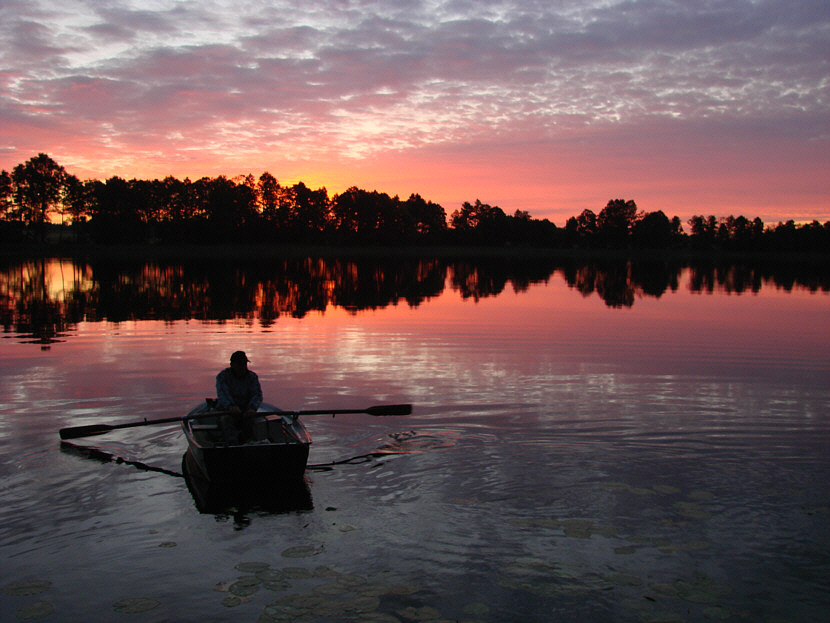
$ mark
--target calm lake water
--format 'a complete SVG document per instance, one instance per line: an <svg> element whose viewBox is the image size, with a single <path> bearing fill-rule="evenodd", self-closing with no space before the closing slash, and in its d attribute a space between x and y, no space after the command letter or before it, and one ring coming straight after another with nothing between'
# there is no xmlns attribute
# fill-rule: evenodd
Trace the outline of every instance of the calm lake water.
<svg viewBox="0 0 830 623"><path fill-rule="evenodd" d="M7 262L0 267L0 303L4 326L0 356L0 620L121 621L685 621L825 621L830 603L830 307L827 272L740 267L493 261L402 260L395 262L297 259L233 268L220 264L123 264L59 261ZM316 416L304 419L313 439L305 491L286 499L237 501L205 513L181 476L185 441L177 424L132 428L60 445L60 427L180 416L213 392L214 377L237 348L247 351L269 402L288 409L351 408L410 402L415 411L408 417Z"/></svg>

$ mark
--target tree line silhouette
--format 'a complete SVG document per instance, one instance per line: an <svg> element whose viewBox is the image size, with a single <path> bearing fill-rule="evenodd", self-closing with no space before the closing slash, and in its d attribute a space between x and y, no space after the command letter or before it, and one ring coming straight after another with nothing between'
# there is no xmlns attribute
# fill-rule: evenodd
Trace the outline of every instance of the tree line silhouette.
<svg viewBox="0 0 830 623"><path fill-rule="evenodd" d="M325 187L312 190L302 182L286 187L267 171L259 175L191 179L129 180L114 176L104 181L79 179L42 152L11 171L0 171L0 242L19 242L57 238L90 243L296 243L330 245L419 245L516 246L564 249L685 249L719 251L827 251L830 247L830 222L798 224L791 220L768 227L758 218L693 215L686 232L678 216L670 219L661 211L640 212L633 200L611 199L597 214L588 208L559 227L547 219L535 219L523 210L508 216L501 208L480 202L465 202L448 216L444 208L414 193L407 199L353 187L330 198Z"/></svg>
<svg viewBox="0 0 830 623"><path fill-rule="evenodd" d="M466 260L407 258L304 258L278 258L234 265L219 260L184 263L160 263L31 259L0 263L0 321L4 333L12 333L45 347L65 339L80 322L144 320L225 322L233 319L271 327L281 316L302 317L313 311L324 313L331 305L354 313L405 303L414 308L439 295L448 287L471 300L497 296L507 290L522 292L559 274L570 287L585 297L597 296L610 308L632 307L637 299L679 290L684 273L693 292L757 293L762 287L830 292L830 271L814 262L758 262L752 263L609 260L589 261L513 257Z"/></svg>

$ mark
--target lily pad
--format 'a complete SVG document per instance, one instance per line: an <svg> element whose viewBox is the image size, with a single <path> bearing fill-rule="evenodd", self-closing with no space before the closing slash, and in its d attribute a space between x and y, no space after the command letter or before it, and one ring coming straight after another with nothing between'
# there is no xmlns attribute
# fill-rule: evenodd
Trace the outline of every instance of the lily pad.
<svg viewBox="0 0 830 623"><path fill-rule="evenodd" d="M285 574L281 570L265 569L255 573L255 578L260 581L266 590L279 591L286 590L291 587L290 583L286 580Z"/></svg>
<svg viewBox="0 0 830 623"><path fill-rule="evenodd" d="M708 519L711 515L697 504L693 502L678 502L674 504L680 515L686 517L693 519Z"/></svg>
<svg viewBox="0 0 830 623"><path fill-rule="evenodd" d="M287 600L282 600L274 603L282 603L311 612L313 608L329 601L329 597L315 594L307 594L298 594L289 596Z"/></svg>
<svg viewBox="0 0 830 623"><path fill-rule="evenodd" d="M674 584L668 583L656 583L651 585L651 589L655 592L661 595L668 597L678 597L679 593L678 589Z"/></svg>
<svg viewBox="0 0 830 623"><path fill-rule="evenodd" d="M281 570L284 577L288 579L307 579L312 577L312 572L308 569L301 567L288 567Z"/></svg>
<svg viewBox="0 0 830 623"><path fill-rule="evenodd" d="M275 621L293 621L302 616L308 614L308 610L287 604L272 604L264 608L264 615L269 617Z"/></svg>
<svg viewBox="0 0 830 623"><path fill-rule="evenodd" d="M607 579L615 585L628 586L641 586L643 583L641 579L635 575L624 573L615 573L610 575Z"/></svg>
<svg viewBox="0 0 830 623"><path fill-rule="evenodd" d="M485 604L480 602L475 602L464 606L463 611L466 615L479 616L483 617L488 615L490 611L490 607Z"/></svg>
<svg viewBox="0 0 830 623"><path fill-rule="evenodd" d="M379 612L374 612L363 614L360 619L361 623L400 623L400 619L392 615Z"/></svg>
<svg viewBox="0 0 830 623"><path fill-rule="evenodd" d="M247 573L255 573L269 569L270 565L268 563L260 562L244 562L236 564L235 569Z"/></svg>
<svg viewBox="0 0 830 623"><path fill-rule="evenodd" d="M367 583L367 579L364 577L357 574L341 574L336 578L338 583L348 587L354 587L362 585Z"/></svg>
<svg viewBox="0 0 830 623"><path fill-rule="evenodd" d="M313 570L312 575L319 578L330 578L338 576L339 572L325 565L320 565Z"/></svg>
<svg viewBox="0 0 830 623"><path fill-rule="evenodd" d="M690 492L688 496L691 499L698 501L708 501L714 499L714 494L708 491L702 490L695 490Z"/></svg>
<svg viewBox="0 0 830 623"><path fill-rule="evenodd" d="M629 484L621 482L615 482L604 482L600 484L600 487L608 491L628 491L632 488Z"/></svg>
<svg viewBox="0 0 830 623"><path fill-rule="evenodd" d="M397 595L410 595L418 591L419 589L417 586L413 585L400 584L391 586L386 594Z"/></svg>
<svg viewBox="0 0 830 623"><path fill-rule="evenodd" d="M617 529L611 526L601 525L596 525L593 529L593 533L606 537L615 537L618 533Z"/></svg>
<svg viewBox="0 0 830 623"><path fill-rule="evenodd" d="M539 573L544 574L553 573L555 568L555 564L543 559L530 557L523 557L515 560L508 565L506 569L507 572L519 575L525 575L528 573Z"/></svg>
<svg viewBox="0 0 830 623"><path fill-rule="evenodd" d="M402 618L413 621L428 621L441 618L441 615L439 611L429 606L423 606L419 608L412 606L409 607L396 612Z"/></svg>
<svg viewBox="0 0 830 623"><path fill-rule="evenodd" d="M704 574L700 573L696 573L691 582L679 580L676 583L679 589L681 598L686 599L683 592L692 593L698 592L710 595L717 599L729 594L732 590L730 586L718 583ZM696 603L710 603L706 601L700 601Z"/></svg>
<svg viewBox="0 0 830 623"><path fill-rule="evenodd" d="M22 607L18 609L16 615L18 619L29 620L38 619L49 615L53 613L55 609L51 603L44 601L37 601Z"/></svg>
<svg viewBox="0 0 830 623"><path fill-rule="evenodd" d="M333 596L342 595L348 591L347 587L341 584L334 583L320 585L313 588L313 592L320 595Z"/></svg>
<svg viewBox="0 0 830 623"><path fill-rule="evenodd" d="M140 598L128 598L114 603L112 607L117 612L128 614L134 614L148 611L157 607L161 603L156 600L149 598L138 597Z"/></svg>
<svg viewBox="0 0 830 623"><path fill-rule="evenodd" d="M696 573L691 580L680 579L670 584L666 583L654 584L651 587L654 591L665 596L678 598L688 602L706 605L715 604L723 597L731 592L731 587L716 582L702 573Z"/></svg>
<svg viewBox="0 0 830 623"><path fill-rule="evenodd" d="M633 546L621 546L613 548L614 553L618 555L629 555L633 554L637 552L637 548Z"/></svg>
<svg viewBox="0 0 830 623"><path fill-rule="evenodd" d="M311 610L312 614L322 617L339 617L345 614L346 610L340 600L326 600L315 605Z"/></svg>
<svg viewBox="0 0 830 623"><path fill-rule="evenodd" d="M15 596L26 596L40 593L45 591L53 584L50 581L34 580L30 581L23 581L3 586L2 593Z"/></svg>
<svg viewBox="0 0 830 623"><path fill-rule="evenodd" d="M283 581L286 577L282 571L268 568L264 569L254 572L255 578L264 583L271 581Z"/></svg>
<svg viewBox="0 0 830 623"><path fill-rule="evenodd" d="M593 532L594 523L590 520L572 519L568 519L561 522L565 535L574 538L590 538Z"/></svg>
<svg viewBox="0 0 830 623"><path fill-rule="evenodd" d="M391 594L393 587L383 584L364 584L359 586L354 587L354 591L358 594L364 596L378 596Z"/></svg>
<svg viewBox="0 0 830 623"><path fill-rule="evenodd" d="M646 623L686 623L687 619L683 616L669 611L655 611L640 619Z"/></svg>
<svg viewBox="0 0 830 623"><path fill-rule="evenodd" d="M323 550L322 546L314 547L316 546L295 546L285 550L280 554L284 557L293 558L311 557L320 554Z"/></svg>
<svg viewBox="0 0 830 623"><path fill-rule="evenodd" d="M704 604L714 604L719 601L719 597L716 595L702 590L698 588L690 587L680 589L678 596L682 599L691 603Z"/></svg>
<svg viewBox="0 0 830 623"><path fill-rule="evenodd" d="M342 607L348 612L354 611L360 613L365 613L374 611L378 609L380 605L380 601L378 597L366 596L359 596L343 602Z"/></svg>
<svg viewBox="0 0 830 623"><path fill-rule="evenodd" d="M709 606L711 607L706 607L703 611L704 616L711 619L724 620L731 618L731 614L730 611L720 606Z"/></svg>
<svg viewBox="0 0 830 623"><path fill-rule="evenodd" d="M707 549L711 546L708 542L700 540L693 540L695 541L690 541L684 544L683 547L685 551L697 551Z"/></svg>
<svg viewBox="0 0 830 623"><path fill-rule="evenodd" d="M215 585L214 584L213 590L219 592L228 592L229 586L234 582L220 582Z"/></svg>
<svg viewBox="0 0 830 623"><path fill-rule="evenodd" d="M255 576L248 576L239 579L230 585L228 589L230 593L238 597L245 597L253 594L257 592L259 588L260 582Z"/></svg>

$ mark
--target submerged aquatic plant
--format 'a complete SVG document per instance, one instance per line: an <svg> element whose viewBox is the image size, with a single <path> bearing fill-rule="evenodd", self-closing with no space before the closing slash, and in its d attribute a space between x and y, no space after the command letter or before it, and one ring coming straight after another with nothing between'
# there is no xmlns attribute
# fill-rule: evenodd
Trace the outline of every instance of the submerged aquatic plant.
<svg viewBox="0 0 830 623"><path fill-rule="evenodd" d="M144 612L155 608L160 605L160 602L154 599L141 597L129 598L121 600L113 604L113 609L117 612L131 614Z"/></svg>
<svg viewBox="0 0 830 623"><path fill-rule="evenodd" d="M18 582L7 585L2 588L2 593L7 595L18 596L26 596L40 593L45 591L53 585L50 581L40 580L31 580Z"/></svg>
<svg viewBox="0 0 830 623"><path fill-rule="evenodd" d="M38 619L54 613L55 609L53 605L49 602L43 601L37 601L18 608L16 614L17 618L23 620L29 620Z"/></svg>

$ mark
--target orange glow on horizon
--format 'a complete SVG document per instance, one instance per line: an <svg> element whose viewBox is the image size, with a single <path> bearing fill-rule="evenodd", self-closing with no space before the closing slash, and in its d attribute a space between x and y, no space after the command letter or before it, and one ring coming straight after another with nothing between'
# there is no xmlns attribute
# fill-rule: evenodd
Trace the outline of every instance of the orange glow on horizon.
<svg viewBox="0 0 830 623"><path fill-rule="evenodd" d="M208 152L176 158L150 157L109 158L97 152L46 152L79 179L106 179L116 176L126 179L162 179L168 176L192 180L223 175L231 179L241 175L271 173L285 187L301 182L311 189L325 188L330 198L353 186L406 199L413 193L444 207L448 218L464 202L477 200L501 207L509 215L518 210L528 211L533 218L548 218L561 228L569 218L589 209L597 213L613 198L633 199L642 212L662 211L670 218L678 216L684 225L693 214L759 217L768 225L792 219L797 222L830 221L830 202L821 187L830 183L814 184L820 177L821 157L816 153L811 169L794 162L788 167L778 167L775 162L745 164L740 171L729 165L740 158L738 154L715 155L695 163L692 168L678 169L676 161L666 161L658 155L651 160L645 156L620 167L608 167L605 154L593 154L586 148L575 154L556 154L545 148L537 157L527 156L519 145L512 153L504 152L499 156L403 151L389 151L361 160L338 158L290 162L272 154L216 157ZM764 176L779 187L794 186L789 192L766 193L752 190ZM0 168L8 170L36 154L21 155L17 160L8 154L0 160ZM698 183L699 178L708 180L704 186Z"/></svg>

